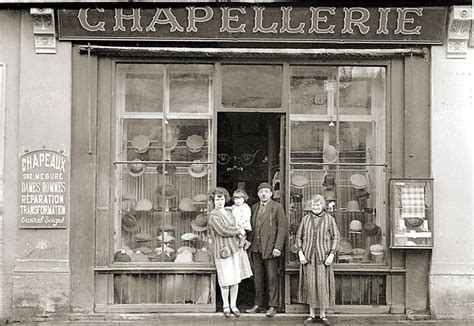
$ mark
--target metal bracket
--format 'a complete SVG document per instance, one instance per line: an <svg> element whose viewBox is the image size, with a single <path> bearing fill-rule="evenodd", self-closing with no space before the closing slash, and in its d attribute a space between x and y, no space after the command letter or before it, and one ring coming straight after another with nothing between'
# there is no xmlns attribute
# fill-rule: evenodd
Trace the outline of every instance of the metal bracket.
<svg viewBox="0 0 474 326"><path fill-rule="evenodd" d="M446 58L466 58L468 46L472 46L472 22L473 18L472 13L472 8L468 6L455 6L451 8L449 19L449 23L447 35L447 49Z"/></svg>
<svg viewBox="0 0 474 326"><path fill-rule="evenodd" d="M56 54L56 38L55 29L54 10L51 8L30 8L30 14L33 20L33 28L35 47L35 53L40 54Z"/></svg>

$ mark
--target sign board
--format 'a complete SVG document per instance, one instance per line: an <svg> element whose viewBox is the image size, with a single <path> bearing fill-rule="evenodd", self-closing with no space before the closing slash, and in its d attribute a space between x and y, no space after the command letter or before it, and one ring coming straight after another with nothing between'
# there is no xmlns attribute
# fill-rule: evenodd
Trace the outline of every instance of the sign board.
<svg viewBox="0 0 474 326"><path fill-rule="evenodd" d="M186 41L191 42L251 42L357 43L438 44L442 44L446 22L447 11L446 7L330 7L286 6L203 6L139 8L100 8L62 9L58 11L60 40Z"/></svg>
<svg viewBox="0 0 474 326"><path fill-rule="evenodd" d="M19 208L18 227L23 228L67 228L69 175L67 158L63 155L57 152L48 150L37 150L25 154L20 157L19 179L20 183Z"/></svg>

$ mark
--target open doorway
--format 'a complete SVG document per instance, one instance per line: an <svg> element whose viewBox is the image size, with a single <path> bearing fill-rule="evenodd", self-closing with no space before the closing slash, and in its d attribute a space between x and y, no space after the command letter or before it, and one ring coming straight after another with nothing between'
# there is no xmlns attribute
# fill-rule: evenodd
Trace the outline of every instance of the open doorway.
<svg viewBox="0 0 474 326"><path fill-rule="evenodd" d="M251 206L258 201L257 188L261 182L269 182L274 188L274 200L279 201L283 196L282 192L283 186L279 177L282 173L284 153L282 153L282 141L284 141L283 115L279 113L266 113L220 112L217 119L217 185L226 188L231 195L236 189L245 190L249 197L247 203ZM246 279L240 284L237 304L241 309L250 308L254 303L254 294L253 279ZM217 291L217 305L222 304L220 297L220 291ZM221 311L223 307L218 307Z"/></svg>

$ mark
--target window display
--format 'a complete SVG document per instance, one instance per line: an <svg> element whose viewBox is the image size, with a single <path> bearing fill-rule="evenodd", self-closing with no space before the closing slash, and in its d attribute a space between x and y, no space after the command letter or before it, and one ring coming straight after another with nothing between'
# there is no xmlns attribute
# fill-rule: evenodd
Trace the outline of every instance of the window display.
<svg viewBox="0 0 474 326"><path fill-rule="evenodd" d="M392 236L392 248L431 248L433 245L432 226L433 228L432 203L433 196L432 185L432 180L422 179L392 179L390 182L390 207Z"/></svg>
<svg viewBox="0 0 474 326"><path fill-rule="evenodd" d="M197 263L204 264L211 264L210 241L207 235L207 217L208 207L207 192L210 184L213 166L210 161L212 145L208 135L212 133L211 107L212 97L213 65L139 65L119 64L117 70L118 97L117 101L118 109L117 176L116 230L114 240L114 263L170 263L184 265ZM152 84L131 80L128 72L134 69L142 70L144 74L154 72L160 72L159 82Z"/></svg>
<svg viewBox="0 0 474 326"><path fill-rule="evenodd" d="M386 223L384 202L385 186L385 138L384 134L385 116L385 87L384 81L385 69L377 67L308 67L290 67L292 79L301 75L304 70L306 77L317 76L325 76L320 88L310 88L321 93L314 95L315 100L319 97L325 99L302 110L299 102L291 100L290 105L290 208L289 263L297 265L298 259L295 250L295 234L302 217L311 211L310 198L317 193L323 195L327 203L327 210L335 219L341 234L341 240L336 262L340 264L384 264L386 260ZM357 89L356 82L361 77L372 81L370 93ZM348 84L362 101L353 104L354 97L342 90L344 84ZM293 87L289 98L299 97L300 89Z"/></svg>

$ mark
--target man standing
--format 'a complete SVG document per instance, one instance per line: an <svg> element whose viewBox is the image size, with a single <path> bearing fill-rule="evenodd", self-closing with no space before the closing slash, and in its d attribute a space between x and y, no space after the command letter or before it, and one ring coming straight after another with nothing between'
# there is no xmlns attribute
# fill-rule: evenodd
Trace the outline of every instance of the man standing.
<svg viewBox="0 0 474 326"><path fill-rule="evenodd" d="M279 259L282 254L287 233L288 223L282 205L272 200L271 198L273 194L269 183L263 182L258 187L258 195L260 202L252 205L252 217L251 222L253 231L250 236L250 240L252 244L250 248L253 266L255 295L254 307L245 311L248 313L257 313L263 311L266 289L268 290L268 300L269 308L266 313L267 317L272 317L276 314L278 305L278 269Z"/></svg>

